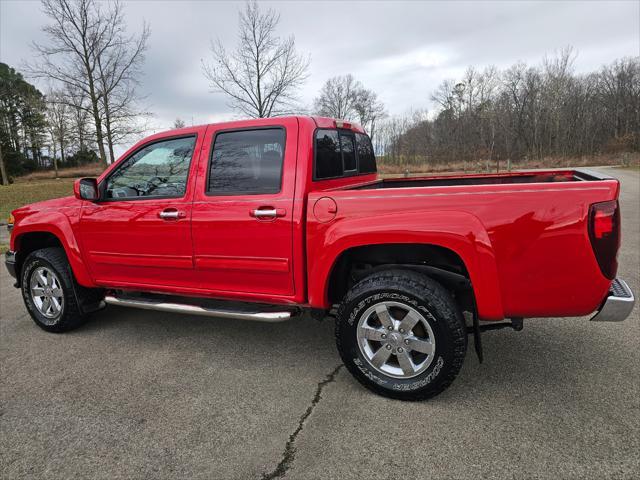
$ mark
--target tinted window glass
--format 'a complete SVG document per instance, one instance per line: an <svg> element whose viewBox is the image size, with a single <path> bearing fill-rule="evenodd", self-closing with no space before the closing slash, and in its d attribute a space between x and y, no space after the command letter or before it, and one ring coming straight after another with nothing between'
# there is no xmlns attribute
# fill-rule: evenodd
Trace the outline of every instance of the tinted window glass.
<svg viewBox="0 0 640 480"><path fill-rule="evenodd" d="M315 156L316 179L339 177L343 175L343 167L338 136L338 132L334 130L318 130L316 134L316 158Z"/></svg>
<svg viewBox="0 0 640 480"><path fill-rule="evenodd" d="M106 184L105 195L106 199L125 199L143 197L182 197L185 193L188 173L195 143L195 137L160 141L146 146L127 159L108 179Z"/></svg>
<svg viewBox="0 0 640 480"><path fill-rule="evenodd" d="M376 172L376 162L370 138L366 135L357 133L356 136L356 140L360 173L371 173Z"/></svg>
<svg viewBox="0 0 640 480"><path fill-rule="evenodd" d="M355 154L354 137L350 135L345 135L341 134L340 138L343 158L344 172L355 171L357 168L356 158Z"/></svg>
<svg viewBox="0 0 640 480"><path fill-rule="evenodd" d="M217 135L214 144L209 173L208 193L220 195L239 194L260 194L279 193L281 185L281 175L284 155L285 133L283 129L264 129L221 133Z"/></svg>

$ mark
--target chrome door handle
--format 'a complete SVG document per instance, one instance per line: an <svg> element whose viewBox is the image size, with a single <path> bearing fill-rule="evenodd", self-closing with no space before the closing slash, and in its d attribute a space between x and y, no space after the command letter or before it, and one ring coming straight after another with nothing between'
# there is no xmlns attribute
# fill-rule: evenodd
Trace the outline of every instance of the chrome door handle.
<svg viewBox="0 0 640 480"><path fill-rule="evenodd" d="M286 209L282 208L259 208L254 210L250 211L250 215L255 218L260 219L274 219L278 217L284 217L286 214Z"/></svg>
<svg viewBox="0 0 640 480"><path fill-rule="evenodd" d="M276 218L277 214L277 213L276 209L257 209L253 211L253 216L257 218Z"/></svg>
<svg viewBox="0 0 640 480"><path fill-rule="evenodd" d="M180 218L184 218L185 216L184 212L182 212L175 210L164 210L159 213L159 217L166 220L175 220Z"/></svg>

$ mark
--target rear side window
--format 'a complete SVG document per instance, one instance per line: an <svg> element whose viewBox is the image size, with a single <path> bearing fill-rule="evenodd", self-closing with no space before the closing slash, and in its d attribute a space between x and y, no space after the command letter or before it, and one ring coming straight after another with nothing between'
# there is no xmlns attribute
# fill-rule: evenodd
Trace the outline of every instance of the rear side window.
<svg viewBox="0 0 640 480"><path fill-rule="evenodd" d="M366 135L358 133L355 136L356 140L360 173L372 173L376 172L376 163L373 149L370 138Z"/></svg>
<svg viewBox="0 0 640 480"><path fill-rule="evenodd" d="M336 130L317 130L315 140L315 165L314 180L331 179L360 174L376 172L375 158L369 137L359 133L344 132Z"/></svg>
<svg viewBox="0 0 640 480"><path fill-rule="evenodd" d="M334 130L318 130L316 134L316 178L321 179L338 177L342 176L344 172L343 167L338 132Z"/></svg>
<svg viewBox="0 0 640 480"><path fill-rule="evenodd" d="M285 132L282 128L265 129L227 132L220 133L216 136L210 161L207 193L213 195L273 194L279 192L281 188L281 177L284 154Z"/></svg>

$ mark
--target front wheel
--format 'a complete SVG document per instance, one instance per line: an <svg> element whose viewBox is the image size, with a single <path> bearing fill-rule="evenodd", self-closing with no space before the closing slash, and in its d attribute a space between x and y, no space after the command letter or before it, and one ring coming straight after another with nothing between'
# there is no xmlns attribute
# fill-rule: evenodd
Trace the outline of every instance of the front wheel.
<svg viewBox="0 0 640 480"><path fill-rule="evenodd" d="M345 365L358 381L378 394L402 400L423 400L439 394L451 384L461 369L466 352L467 338L463 316L449 293L437 282L413 271L390 270L373 274L354 285L345 297L338 310L336 321L336 339L339 352Z"/></svg>
<svg viewBox="0 0 640 480"><path fill-rule="evenodd" d="M32 318L39 327L49 332L60 333L74 329L83 324L87 317L79 303L90 304L96 304L101 300L100 291L82 287L76 283L64 251L60 248L45 248L33 252L26 258L22 271L21 285L24 302Z"/></svg>

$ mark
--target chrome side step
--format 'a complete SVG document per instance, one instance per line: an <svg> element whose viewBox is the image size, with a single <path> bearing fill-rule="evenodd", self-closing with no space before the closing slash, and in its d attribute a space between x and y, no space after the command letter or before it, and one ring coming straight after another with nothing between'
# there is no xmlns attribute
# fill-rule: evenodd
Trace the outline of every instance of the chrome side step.
<svg viewBox="0 0 640 480"><path fill-rule="evenodd" d="M103 299L106 304L151 310L213 317L266 322L274 323L288 320L295 315L296 311L245 312L229 310L208 308L196 305L167 302L160 300L125 298L108 295Z"/></svg>

